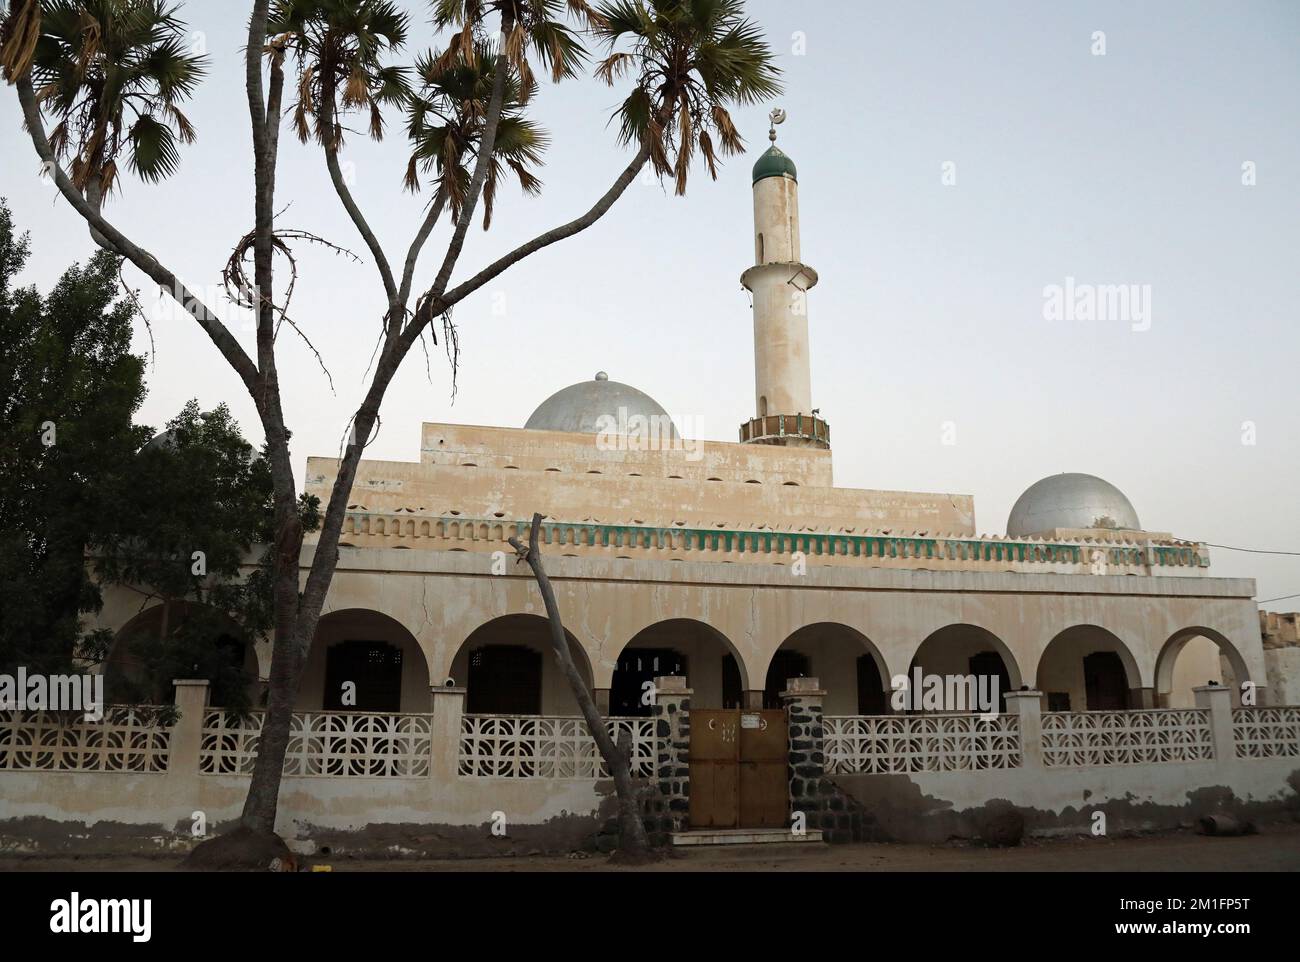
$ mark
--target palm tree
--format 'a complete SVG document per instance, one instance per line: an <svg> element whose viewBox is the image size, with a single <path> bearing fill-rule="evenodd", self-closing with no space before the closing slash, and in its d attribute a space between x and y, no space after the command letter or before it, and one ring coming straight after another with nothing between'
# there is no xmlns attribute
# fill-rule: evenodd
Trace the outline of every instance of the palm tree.
<svg viewBox="0 0 1300 962"><path fill-rule="evenodd" d="M651 163L659 176L673 175L677 195L684 194L694 153L697 145L716 181L717 154L734 155L744 152L743 142L732 121L727 105L751 105L780 94L780 71L758 25L744 18L743 0L607 0L596 9L599 21L593 30L610 51L597 67L596 75L612 86L622 75L635 75L635 87L618 110L620 143L649 145ZM626 43L631 49L615 49Z"/></svg>
<svg viewBox="0 0 1300 962"><path fill-rule="evenodd" d="M456 27L459 31L442 54L442 67L449 67L458 59L472 64L488 36L487 21L492 14L499 16L501 47L506 59L527 85L533 76L527 53L530 47L549 71L553 81L576 77L578 69L588 57L575 32L560 19L568 14L590 29L598 24L600 18L585 0L431 0L434 25L440 29Z"/></svg>
<svg viewBox="0 0 1300 962"><path fill-rule="evenodd" d="M459 219L482 137L483 123L499 63L485 43L479 43L471 60L457 58L448 66L443 57L431 51L416 60L416 73L422 84L411 98L407 132L414 147L404 181L408 190L419 191L420 172L433 175L431 181L436 190L436 203L447 202L454 221ZM483 229L489 229L499 181L513 172L525 194L536 195L542 184L530 168L540 166L549 137L541 127L523 115L525 106L536 93L536 80L523 81L518 70L505 63L507 74L502 107L483 190Z"/></svg>
<svg viewBox="0 0 1300 962"><path fill-rule="evenodd" d="M404 46L409 18L388 0L278 0L268 22L269 48L273 54L294 53L298 63L297 100L292 111L298 138L305 143L311 136L332 152L342 146L344 128L341 118L348 110L366 110L369 114L368 135L378 141L383 135L382 106L404 102L408 94L405 67L383 65L380 58Z"/></svg>
<svg viewBox="0 0 1300 962"><path fill-rule="evenodd" d="M193 93L205 70L205 56L192 52L186 40L186 25L176 17L176 8L156 0L24 0L11 6L4 24L0 58L11 81L30 70L38 102L57 119L48 139L59 160L70 158L69 170L72 183L97 210L116 185L123 154L131 172L153 183L176 172L180 159L178 143L193 143L196 130L178 106Z"/></svg>

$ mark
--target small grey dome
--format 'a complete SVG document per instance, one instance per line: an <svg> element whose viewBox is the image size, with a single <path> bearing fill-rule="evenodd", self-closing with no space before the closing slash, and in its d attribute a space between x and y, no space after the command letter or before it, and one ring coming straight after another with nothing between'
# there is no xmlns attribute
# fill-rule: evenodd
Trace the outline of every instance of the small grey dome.
<svg viewBox="0 0 1300 962"><path fill-rule="evenodd" d="M626 433L630 426L632 430L649 430L656 425L661 437L678 438L678 432L666 411L651 397L632 386L611 380L602 370L593 379L568 386L549 397L535 410L524 425L526 429L598 434L604 432ZM644 425L629 422L637 415L649 419Z"/></svg>
<svg viewBox="0 0 1300 962"><path fill-rule="evenodd" d="M178 446L178 429L170 428L156 435L141 448L141 451L164 449L171 450L175 450Z"/></svg>
<svg viewBox="0 0 1300 962"><path fill-rule="evenodd" d="M1119 489L1101 478L1082 473L1063 473L1045 478L1030 486L1020 497L1012 508L1007 524L1007 536L1022 537L1041 533L1054 529L1116 529L1141 530L1141 525L1133 505Z"/></svg>

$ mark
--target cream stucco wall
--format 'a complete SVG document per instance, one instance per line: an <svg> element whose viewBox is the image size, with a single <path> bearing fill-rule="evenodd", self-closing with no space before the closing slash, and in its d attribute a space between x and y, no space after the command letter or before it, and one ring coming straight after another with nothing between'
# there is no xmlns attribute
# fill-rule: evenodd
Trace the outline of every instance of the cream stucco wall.
<svg viewBox="0 0 1300 962"><path fill-rule="evenodd" d="M690 619L719 633L737 657L745 690L762 690L773 653L798 629L819 623L845 626L843 645L856 654L865 644L878 658L885 679L906 671L925 640L947 626L970 625L989 633L960 648L930 646L931 664L965 672L970 652L987 649L986 637L996 638L1014 685L1034 678L1048 644L1065 630L1082 625L1094 625L1123 642L1142 689L1156 689L1158 668L1169 675L1152 699L1185 681L1205 682L1204 665L1179 676L1171 660L1182 636L1214 636L1222 642L1241 679L1267 685L1253 582L1239 579L1029 574L812 566L799 576L788 566L688 563L547 556L565 625L587 656L596 689L608 688L619 653L645 629L671 619ZM415 639L429 679L458 678L455 659L472 632L496 618L512 614L544 614L535 582L513 564L494 566L492 555L466 552L344 549L325 611L368 610L388 616ZM134 612L129 594L111 588L99 623L111 628L123 625ZM703 698L713 698L714 681L697 685ZM260 648L263 676L269 668L269 647ZM827 679L847 678L847 660ZM833 683L831 698L850 698Z"/></svg>

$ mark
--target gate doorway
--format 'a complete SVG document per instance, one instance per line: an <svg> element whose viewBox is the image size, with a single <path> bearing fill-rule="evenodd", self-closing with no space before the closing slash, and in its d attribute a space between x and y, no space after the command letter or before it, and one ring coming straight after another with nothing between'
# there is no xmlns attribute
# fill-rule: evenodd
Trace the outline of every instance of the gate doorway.
<svg viewBox="0 0 1300 962"><path fill-rule="evenodd" d="M693 709L691 714L690 759L690 823L692 828L785 828L788 824L788 753L786 712L782 709L746 710L729 709L711 710Z"/></svg>
<svg viewBox="0 0 1300 962"><path fill-rule="evenodd" d="M1086 709L1090 711L1105 710L1126 710L1128 706L1128 685L1126 672L1118 653L1111 651L1103 651L1086 655L1083 660L1085 687Z"/></svg>

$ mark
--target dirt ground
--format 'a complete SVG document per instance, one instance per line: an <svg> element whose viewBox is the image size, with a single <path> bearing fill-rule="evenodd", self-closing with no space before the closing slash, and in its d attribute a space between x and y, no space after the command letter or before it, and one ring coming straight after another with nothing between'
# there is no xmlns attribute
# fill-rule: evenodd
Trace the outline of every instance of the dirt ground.
<svg viewBox="0 0 1300 962"><path fill-rule="evenodd" d="M836 847L819 844L736 846L676 850L670 859L635 868L613 865L602 854L579 858L561 856L428 860L357 860L334 857L302 860L307 864L329 865L331 871L436 872L531 872L650 871L654 872L815 871L879 872L910 871L1207 871L1300 871L1300 824L1267 825L1259 835L1217 839L1186 833L1118 838L1073 837L1049 840L1028 840L1018 848L992 849L957 843L938 845L896 844L862 844ZM0 871L167 871L178 865L179 858L57 858L0 856Z"/></svg>

